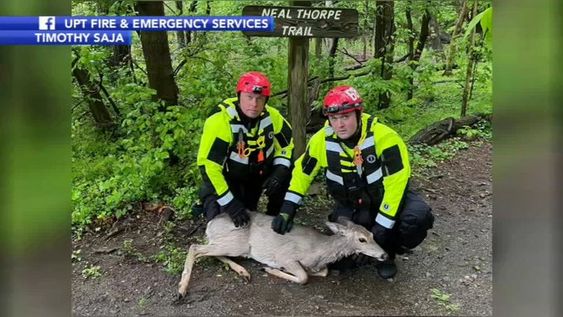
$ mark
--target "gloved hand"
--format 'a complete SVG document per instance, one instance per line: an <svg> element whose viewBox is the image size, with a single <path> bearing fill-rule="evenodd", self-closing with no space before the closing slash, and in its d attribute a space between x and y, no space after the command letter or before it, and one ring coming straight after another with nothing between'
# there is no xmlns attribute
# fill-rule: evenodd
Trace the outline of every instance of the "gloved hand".
<svg viewBox="0 0 563 317"><path fill-rule="evenodd" d="M392 240L392 230L384 227L377 223L374 223L376 224L372 227L371 232L373 233L374 239L378 245L380 245L384 250L388 250L391 249L393 241Z"/></svg>
<svg viewBox="0 0 563 317"><path fill-rule="evenodd" d="M293 221L295 214L295 207L291 206L290 203L284 202L281 208L280 214L275 217L272 221L271 228L279 234L284 234L292 229L293 225Z"/></svg>
<svg viewBox="0 0 563 317"><path fill-rule="evenodd" d="M282 184L289 178L290 174L290 170L285 166L279 165L273 171L263 184L262 188L263 187L265 195L269 196L282 189Z"/></svg>
<svg viewBox="0 0 563 317"><path fill-rule="evenodd" d="M245 207L238 200L234 199L231 202L223 207L223 211L229 215L233 222L235 227L239 227L244 226L250 221L250 217Z"/></svg>

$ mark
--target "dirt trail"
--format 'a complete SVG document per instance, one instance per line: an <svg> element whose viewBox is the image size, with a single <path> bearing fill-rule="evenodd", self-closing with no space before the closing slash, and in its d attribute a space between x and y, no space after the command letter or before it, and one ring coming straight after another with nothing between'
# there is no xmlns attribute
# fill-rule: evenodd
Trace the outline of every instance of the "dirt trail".
<svg viewBox="0 0 563 317"><path fill-rule="evenodd" d="M368 266L339 274L331 274L326 278L312 277L307 285L301 286L267 275L261 269L262 265L251 260L237 260L252 273L252 282L247 284L233 272L225 269L222 263L213 259L202 259L196 264L188 297L183 303L173 305L180 275L173 275L163 271L163 265L149 259L168 245L187 247L189 243L201 240L205 229L200 220L183 222L170 227L158 222L160 217L151 213L139 213L120 223L117 228L123 230L107 238L109 231L85 234L80 241L73 241L73 250L80 250L80 261L73 262L73 314L78 315L195 315L388 315L492 315L492 178L491 143L472 143L469 149L460 151L455 158L431 170L430 179L414 179L413 185L432 206L436 217L435 225L425 242L410 254L397 257L399 273L393 282L384 281L375 274L375 267ZM320 207L304 209L299 215L302 222L320 227L326 216ZM82 277L82 270L93 265L100 266L101 276L95 279Z"/></svg>

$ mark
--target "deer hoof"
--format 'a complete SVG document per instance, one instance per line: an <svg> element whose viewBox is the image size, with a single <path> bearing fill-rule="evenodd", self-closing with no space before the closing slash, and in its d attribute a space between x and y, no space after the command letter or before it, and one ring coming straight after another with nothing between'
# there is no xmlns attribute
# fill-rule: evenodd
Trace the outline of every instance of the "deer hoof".
<svg viewBox="0 0 563 317"><path fill-rule="evenodd" d="M172 305L178 305L182 304L185 298L185 294L178 293L177 295L172 302Z"/></svg>
<svg viewBox="0 0 563 317"><path fill-rule="evenodd" d="M243 279L246 283L250 283L251 281L251 276L249 275L241 275Z"/></svg>

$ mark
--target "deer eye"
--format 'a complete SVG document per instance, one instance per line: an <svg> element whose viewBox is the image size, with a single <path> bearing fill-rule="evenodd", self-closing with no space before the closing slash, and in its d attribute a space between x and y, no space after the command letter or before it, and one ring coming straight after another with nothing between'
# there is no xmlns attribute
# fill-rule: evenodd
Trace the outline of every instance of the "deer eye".
<svg viewBox="0 0 563 317"><path fill-rule="evenodd" d="M368 241L364 238L359 238L359 242L364 243L366 243Z"/></svg>

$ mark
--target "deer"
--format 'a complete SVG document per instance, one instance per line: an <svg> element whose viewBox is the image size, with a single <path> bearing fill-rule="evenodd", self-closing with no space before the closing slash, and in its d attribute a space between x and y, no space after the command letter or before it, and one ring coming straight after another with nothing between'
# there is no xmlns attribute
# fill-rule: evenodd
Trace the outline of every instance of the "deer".
<svg viewBox="0 0 563 317"><path fill-rule="evenodd" d="M295 224L290 232L283 235L274 232L271 228L272 216L250 211L250 223L243 227L235 227L228 215L222 213L208 222L206 230L207 244L193 244L189 247L178 291L178 299L185 298L195 260L200 257L207 256L215 257L227 265L249 283L251 277L246 269L227 257L244 257L253 259L267 266L263 269L271 275L297 283L306 284L309 276L318 276L325 277L329 274L327 265L347 256L361 253L384 262L388 257L385 251L374 241L372 233L362 226L355 224L346 218L339 218L337 222L325 222L326 226L335 234L325 235L313 228Z"/></svg>

